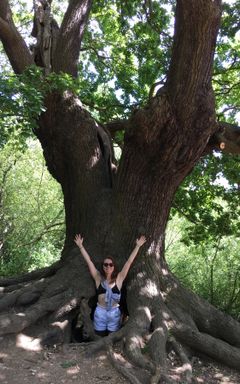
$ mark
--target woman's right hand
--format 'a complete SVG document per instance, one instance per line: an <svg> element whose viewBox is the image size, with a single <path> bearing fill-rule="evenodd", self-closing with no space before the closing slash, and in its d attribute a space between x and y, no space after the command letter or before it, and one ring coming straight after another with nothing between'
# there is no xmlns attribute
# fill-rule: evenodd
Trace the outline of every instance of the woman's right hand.
<svg viewBox="0 0 240 384"><path fill-rule="evenodd" d="M79 247L81 256L84 258L87 264L91 275L94 280L95 280L96 286L99 286L101 281L101 277L100 274L93 263L88 253L83 245L83 238L80 234L76 234L74 241L78 247Z"/></svg>
<svg viewBox="0 0 240 384"><path fill-rule="evenodd" d="M79 234L78 233L75 237L74 241L79 248L83 247L83 237Z"/></svg>
<svg viewBox="0 0 240 384"><path fill-rule="evenodd" d="M136 239L136 245L140 248L147 240L145 236L143 235L141 236L139 237L141 238Z"/></svg>

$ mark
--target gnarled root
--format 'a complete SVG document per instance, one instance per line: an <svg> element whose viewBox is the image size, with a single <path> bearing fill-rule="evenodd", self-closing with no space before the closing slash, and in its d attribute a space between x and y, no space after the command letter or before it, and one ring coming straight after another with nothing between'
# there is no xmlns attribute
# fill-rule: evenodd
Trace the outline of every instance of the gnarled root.
<svg viewBox="0 0 240 384"><path fill-rule="evenodd" d="M8 292L17 288L20 283L21 286L21 283L26 283L35 280L51 276L55 274L58 269L62 267L62 263L61 261L57 261L57 262L48 267L33 271L19 276L7 278L1 278L0 281L0 291L3 292Z"/></svg>
<svg viewBox="0 0 240 384"><path fill-rule="evenodd" d="M178 342L176 340L173 336L169 336L169 341L177 355L178 355L182 362L182 367L181 367L177 370L181 372L184 374L185 374L185 382L187 383L191 383L192 381L192 365L188 357L186 352L184 350L183 346Z"/></svg>
<svg viewBox="0 0 240 384"><path fill-rule="evenodd" d="M160 381L160 379L164 379L168 383L172 382L166 372L166 346L168 339L168 329L166 325L166 321L169 317L167 308L163 304L160 299L156 301L154 308L162 309L155 312L152 323L153 330L149 338L148 347L149 345L149 353L155 365L155 370L154 374L151 379L151 384L158 384Z"/></svg>
<svg viewBox="0 0 240 384"><path fill-rule="evenodd" d="M185 345L189 346L200 352L201 352L231 367L239 370L240 364L240 349L210 335L195 330L188 326L184 324L178 324L171 330L176 338Z"/></svg>
<svg viewBox="0 0 240 384"><path fill-rule="evenodd" d="M192 357L198 353L205 354L236 369L240 368L240 349L236 346L238 342L238 333L240 324L226 316L228 327L231 324L228 343L226 339L226 332L224 332L224 341L217 337L217 327L212 320L211 325L204 320L204 308L218 321L222 320L225 315L213 307L211 312L210 305L195 295L187 291L179 298L174 289L184 290L183 286L178 288L176 281L171 291L168 280L168 295L163 291L164 287L161 283L161 289L151 297L146 288L146 282L141 281L144 286L137 287L136 283L133 290L128 296L130 317L125 326L118 332L91 345L92 351L97 350L100 346L108 351L109 358L117 370L133 384L149 384L172 383L193 383L193 368L191 362ZM120 351L115 351L113 345L121 337L123 344ZM236 340L233 340L233 327L236 327ZM157 286L156 282L150 284L148 280L149 287ZM198 303L198 307L193 312L194 304ZM174 360L170 360L169 355L174 356ZM208 327L208 333L206 333L206 323ZM144 298L143 292L147 292ZM199 330L199 324L203 326ZM199 316L196 317L196 310Z"/></svg>
<svg viewBox="0 0 240 384"><path fill-rule="evenodd" d="M114 351L112 345L109 345L107 349L107 354L110 361L116 370L132 384L140 384L143 382L138 379L138 378L133 366L123 357L123 355ZM146 372L144 380L146 383L149 379L149 374L148 376Z"/></svg>
<svg viewBox="0 0 240 384"><path fill-rule="evenodd" d="M83 326L83 332L85 335L86 339L95 340L99 338L95 335L93 324L90 317L91 313L90 307L88 306L88 302L84 297L81 301L80 306L80 313L82 318Z"/></svg>
<svg viewBox="0 0 240 384"><path fill-rule="evenodd" d="M4 335L15 334L21 332L36 336L42 340L42 344L55 344L63 342L69 342L71 339L71 323L77 311L81 307L83 313L84 302L81 306L80 304L84 296L88 297L89 293L94 292L92 281L89 278L88 281L80 280L79 276L81 269L81 264L76 257L71 263L66 263L58 262L53 266L18 278L2 279L2 295L0 299L0 335Z"/></svg>
<svg viewBox="0 0 240 384"><path fill-rule="evenodd" d="M198 353L205 354L236 369L240 368L240 324L181 286L171 274L163 276L149 273L141 274L141 278L129 281L127 298L129 318L125 325L118 331L104 338L96 337L90 317L90 309L88 305L88 300L94 293L94 285L86 271L86 266L78 262L79 258L74 259L74 254L71 262L51 269L47 269L39 274L31 275L31 280L27 277L18 280L6 280L0 301L1 314L0 319L0 335L22 332L37 335L41 340L42 344L54 344L71 341L71 323L74 317L80 312L83 329L91 343L85 343L86 351L91 354L101 349L105 349L113 365L133 384L150 384L192 382L192 375L191 356ZM170 361L170 348L174 353L174 361ZM38 330L34 333L33 329L35 325Z"/></svg>

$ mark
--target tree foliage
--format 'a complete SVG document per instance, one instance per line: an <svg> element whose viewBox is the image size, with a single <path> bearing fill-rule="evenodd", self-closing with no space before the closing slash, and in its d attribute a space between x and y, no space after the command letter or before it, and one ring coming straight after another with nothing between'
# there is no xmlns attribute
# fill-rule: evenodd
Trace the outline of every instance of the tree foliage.
<svg viewBox="0 0 240 384"><path fill-rule="evenodd" d="M0 152L1 167L0 174L1 181L0 194L0 229L1 237L0 242L1 246L0 253L0 275L15 275L22 273L41 267L45 267L58 259L62 246L64 234L64 216L63 209L62 194L56 183L51 177L46 169L39 145L33 140L28 141L28 148L23 152L18 150L9 143Z"/></svg>
<svg viewBox="0 0 240 384"><path fill-rule="evenodd" d="M172 270L184 285L191 289L222 310L230 314L238 319L240 306L239 265L238 257L239 253L239 245L238 236L226 234L217 234L217 238L212 236L211 227L207 233L208 228L206 225L204 233L196 234L195 224L191 223L180 215L177 214L169 221L166 236L166 256Z"/></svg>

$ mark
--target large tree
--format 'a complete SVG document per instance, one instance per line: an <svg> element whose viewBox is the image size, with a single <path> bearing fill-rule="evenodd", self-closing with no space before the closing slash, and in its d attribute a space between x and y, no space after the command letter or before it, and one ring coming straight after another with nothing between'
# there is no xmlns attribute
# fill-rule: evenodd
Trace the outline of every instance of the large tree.
<svg viewBox="0 0 240 384"><path fill-rule="evenodd" d="M191 383L191 367L189 356L195 351L202 352L235 368L240 366L240 324L182 286L169 269L164 256L164 236L170 209L176 189L202 156L217 147L239 153L239 132L237 128L217 121L212 83L213 60L221 16L221 0L177 0L175 10L175 24L170 63L163 86L154 96L151 91L148 101L124 119L102 123L94 119L71 89L62 91L56 88L45 95L45 111L39 116L35 133L41 143L48 168L53 177L61 184L64 197L66 221L66 235L64 247L60 261L48 268L20 277L1 280L3 290L0 305L1 312L0 323L2 335L23 332L35 334L37 329L44 343L70 340L72 320L80 309L83 318L85 330L91 338L95 338L89 317L87 302L95 290L86 266L73 242L76 232L83 235L86 248L96 264L108 254L115 256L121 266L130 252L138 235L144 233L148 239L130 272L126 284L129 319L120 331L96 342L95 347L109 346L110 356L115 359L110 347L113 342L123 338L126 356L137 366L143 369L137 378L121 366L122 371L134 383L151 380L155 383L159 382L161 376L167 380L167 345L176 351L185 367L186 380ZM0 0L0 36L5 51L15 73L21 74L34 64L42 68L46 77L50 72L58 74L65 73L75 78L81 75L84 65L78 65L84 33L94 5L92 0L70 0L59 29L51 14L51 0L34 1L34 24L33 33L37 41L33 50L29 49L14 23L8 0ZM118 131L124 131L124 140L120 162L115 170L111 141ZM144 1L143 6L150 24L153 2ZM102 5L106 7L112 2L105 1ZM156 19L151 27L157 28Z"/></svg>

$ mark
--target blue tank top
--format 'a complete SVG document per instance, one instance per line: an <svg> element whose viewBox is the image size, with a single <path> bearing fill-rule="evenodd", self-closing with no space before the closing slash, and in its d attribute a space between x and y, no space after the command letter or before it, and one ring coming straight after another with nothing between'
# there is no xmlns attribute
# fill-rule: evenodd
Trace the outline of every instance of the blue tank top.
<svg viewBox="0 0 240 384"><path fill-rule="evenodd" d="M121 294L116 284L111 288L110 287L106 280L102 281L97 289L97 293L98 295L103 294L105 294L105 301L107 309L108 310L110 310L113 306L113 302L118 303L120 302Z"/></svg>

